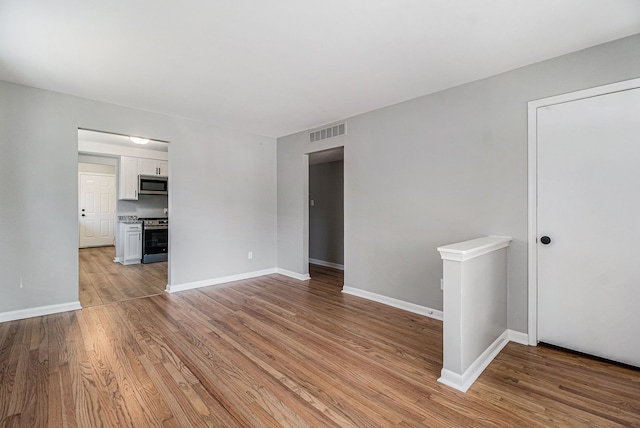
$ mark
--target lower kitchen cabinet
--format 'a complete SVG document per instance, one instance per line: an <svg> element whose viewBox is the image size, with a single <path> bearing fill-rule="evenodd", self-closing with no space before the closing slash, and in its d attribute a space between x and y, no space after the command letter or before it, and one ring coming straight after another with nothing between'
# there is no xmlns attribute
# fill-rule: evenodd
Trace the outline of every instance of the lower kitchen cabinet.
<svg viewBox="0 0 640 428"><path fill-rule="evenodd" d="M122 223L120 225L120 236L123 247L123 255L121 263L125 265L132 264L136 264L141 262L142 254L142 225L139 223L130 224Z"/></svg>

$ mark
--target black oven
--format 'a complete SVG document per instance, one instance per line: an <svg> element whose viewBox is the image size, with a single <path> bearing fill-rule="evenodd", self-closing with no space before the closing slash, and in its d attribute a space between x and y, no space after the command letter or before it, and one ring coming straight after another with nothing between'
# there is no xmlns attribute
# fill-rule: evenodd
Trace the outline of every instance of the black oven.
<svg viewBox="0 0 640 428"><path fill-rule="evenodd" d="M164 218L147 218L142 220L142 263L150 263L166 261L168 260L168 219Z"/></svg>

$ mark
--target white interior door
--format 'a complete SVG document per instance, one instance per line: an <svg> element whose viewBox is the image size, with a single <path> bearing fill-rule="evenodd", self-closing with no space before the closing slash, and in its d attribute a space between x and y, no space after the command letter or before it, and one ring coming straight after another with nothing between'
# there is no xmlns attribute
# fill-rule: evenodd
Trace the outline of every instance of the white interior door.
<svg viewBox="0 0 640 428"><path fill-rule="evenodd" d="M79 248L98 246L114 245L115 188L115 176L98 174L79 173Z"/></svg>
<svg viewBox="0 0 640 428"><path fill-rule="evenodd" d="M633 89L537 108L537 210L538 341L544 342L640 367L640 89ZM552 242L546 244L541 242L542 236L548 236Z"/></svg>

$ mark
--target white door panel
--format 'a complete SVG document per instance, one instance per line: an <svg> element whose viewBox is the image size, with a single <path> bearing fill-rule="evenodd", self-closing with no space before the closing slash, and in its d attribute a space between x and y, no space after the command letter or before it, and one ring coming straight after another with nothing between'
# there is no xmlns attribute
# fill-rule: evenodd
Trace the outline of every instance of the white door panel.
<svg viewBox="0 0 640 428"><path fill-rule="evenodd" d="M84 226L81 226L82 231L84 227L84 234L85 239L94 237L95 235L95 221L93 220L84 220ZM81 221L81 225L82 225L82 219Z"/></svg>
<svg viewBox="0 0 640 428"><path fill-rule="evenodd" d="M537 112L538 151L537 155L538 293L538 340L640 367L640 263L637 250L640 244L640 134L640 89L635 89L539 108ZM545 246L540 242L541 236L549 236L552 242Z"/></svg>
<svg viewBox="0 0 640 428"><path fill-rule="evenodd" d="M79 248L95 246L113 245L114 241L115 188L115 177L107 175L79 173Z"/></svg>

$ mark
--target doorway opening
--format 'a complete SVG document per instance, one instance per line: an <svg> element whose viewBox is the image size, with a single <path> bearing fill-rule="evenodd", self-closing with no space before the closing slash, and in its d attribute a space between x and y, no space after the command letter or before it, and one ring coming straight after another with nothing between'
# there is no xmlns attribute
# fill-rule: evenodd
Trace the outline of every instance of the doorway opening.
<svg viewBox="0 0 640 428"><path fill-rule="evenodd" d="M159 294L165 290L168 282L168 192L161 194L138 194L139 176L155 176L168 183L168 142L152 140L143 145L134 143L129 136L78 128L78 221L79 301L83 307L92 306ZM155 263L143 263L145 218L167 225L164 237L166 257ZM154 229L153 238L159 233Z"/></svg>
<svg viewBox="0 0 640 428"><path fill-rule="evenodd" d="M309 161L308 182L308 229L309 233L308 244L308 257L310 271L326 268L344 271L344 147L339 147L333 149L316 152L308 154Z"/></svg>

